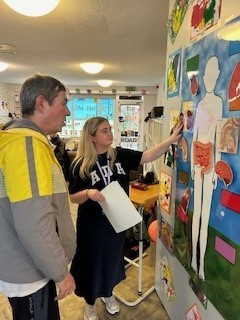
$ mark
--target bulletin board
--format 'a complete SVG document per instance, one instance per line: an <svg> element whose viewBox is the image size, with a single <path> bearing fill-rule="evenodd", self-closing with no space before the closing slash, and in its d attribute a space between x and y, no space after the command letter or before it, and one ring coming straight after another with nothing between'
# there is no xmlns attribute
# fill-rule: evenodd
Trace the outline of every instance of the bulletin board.
<svg viewBox="0 0 240 320"><path fill-rule="evenodd" d="M183 51L182 73L182 112L184 124L183 134L178 147L174 237L174 254L189 273L192 283L199 287L225 319L239 319L240 309L239 301L240 297L240 174L239 165L240 161L239 142L240 93L240 42L230 42L218 39L217 32L213 32L188 47Z"/></svg>

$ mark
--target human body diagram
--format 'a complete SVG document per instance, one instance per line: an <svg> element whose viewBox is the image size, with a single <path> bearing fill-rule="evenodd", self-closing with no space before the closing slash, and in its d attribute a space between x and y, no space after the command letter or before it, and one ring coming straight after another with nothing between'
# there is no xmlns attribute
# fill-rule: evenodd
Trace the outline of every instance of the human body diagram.
<svg viewBox="0 0 240 320"><path fill-rule="evenodd" d="M216 149L216 139L217 121L222 118L222 99L214 94L214 90L219 74L218 58L214 56L208 60L205 69L205 73L203 77L206 90L206 94L202 100L198 103L195 119L191 152L191 174L194 181L194 204L192 226L192 260L191 265L194 270L202 280L205 280L204 265L204 260L207 244L208 228L213 191L217 185L217 176L214 170L214 166L220 159L221 155ZM199 240L199 264L197 260L197 256L198 238Z"/></svg>

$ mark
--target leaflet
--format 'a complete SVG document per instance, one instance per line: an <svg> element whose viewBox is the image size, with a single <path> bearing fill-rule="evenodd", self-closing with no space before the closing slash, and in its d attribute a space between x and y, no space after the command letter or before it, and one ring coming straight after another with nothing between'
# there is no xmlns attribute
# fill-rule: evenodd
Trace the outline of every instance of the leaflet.
<svg viewBox="0 0 240 320"><path fill-rule="evenodd" d="M128 229L141 222L142 218L141 216L127 195L124 190L117 181L113 181L102 190L101 191L105 197L105 201L99 203L107 217L109 221L117 233L121 232Z"/></svg>

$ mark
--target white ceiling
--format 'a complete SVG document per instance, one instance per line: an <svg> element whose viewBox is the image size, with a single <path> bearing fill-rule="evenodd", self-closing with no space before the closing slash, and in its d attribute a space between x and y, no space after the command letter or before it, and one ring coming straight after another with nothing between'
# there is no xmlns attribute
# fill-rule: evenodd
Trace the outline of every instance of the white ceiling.
<svg viewBox="0 0 240 320"><path fill-rule="evenodd" d="M0 44L10 44L16 47L17 55L0 54L0 61L8 62L11 66L5 71L0 74L0 82L21 84L29 76L36 72L46 73L58 78L67 85L97 85L96 80L101 79L113 79L113 86L156 86L165 70L167 35L167 21L169 1L165 0L60 0L59 6L50 14L40 17L26 17L15 12L2 1L0 3ZM106 64L104 69L99 75L91 75L87 74L79 68L79 62L96 61Z"/></svg>

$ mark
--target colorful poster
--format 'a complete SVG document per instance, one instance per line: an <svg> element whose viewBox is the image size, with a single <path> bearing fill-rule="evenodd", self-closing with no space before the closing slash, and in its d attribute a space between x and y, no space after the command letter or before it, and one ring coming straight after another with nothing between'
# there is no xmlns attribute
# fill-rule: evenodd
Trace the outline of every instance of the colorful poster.
<svg viewBox="0 0 240 320"><path fill-rule="evenodd" d="M169 264L166 256L163 256L159 263L160 267L161 280L162 280L164 287L165 293L168 300L168 301L172 301L176 296L176 294L174 288L171 272Z"/></svg>
<svg viewBox="0 0 240 320"><path fill-rule="evenodd" d="M160 181L159 183L160 187L159 194L159 198L160 206L168 213L170 213L171 193L172 183L172 177L166 173L162 171L161 170L160 177Z"/></svg>
<svg viewBox="0 0 240 320"><path fill-rule="evenodd" d="M233 84L240 59L239 49L229 55L230 42L221 40L217 36L217 32L213 32L190 46L183 53L182 74L182 101L192 101L192 127L188 130L183 130L184 148L183 142L179 143L177 155L177 171L174 232L174 254L179 260L188 272L193 282L213 304L226 320L238 319L240 312L240 286L237 281L240 277L240 186L239 182L240 176L239 164L240 160L239 133L239 108L230 104L229 88L237 85ZM198 90L191 90L191 71L198 77ZM184 108L184 102L181 109L185 117ZM220 2L216 0L216 6L220 7Z"/></svg>
<svg viewBox="0 0 240 320"><path fill-rule="evenodd" d="M201 35L208 29L215 25L219 21L220 17L221 9L221 0L194 0L193 3L192 8L191 29L191 40Z"/></svg>
<svg viewBox="0 0 240 320"><path fill-rule="evenodd" d="M163 216L161 216L159 226L159 238L165 246L171 255L173 254L173 234L174 236L173 228L167 221Z"/></svg>
<svg viewBox="0 0 240 320"><path fill-rule="evenodd" d="M164 159L164 164L172 168L175 168L176 160L176 144L171 144L165 154ZM174 109L170 111L170 136L172 133L174 128L178 122L180 118L180 111L178 110L174 110Z"/></svg>
<svg viewBox="0 0 240 320"><path fill-rule="evenodd" d="M180 28L184 19L185 15L186 12L190 1L188 0L176 0L170 17L168 21L168 31L172 44L173 44Z"/></svg>
<svg viewBox="0 0 240 320"><path fill-rule="evenodd" d="M169 54L167 69L167 96L168 98L173 97L179 95L180 87L180 82L181 62L181 50L178 50L170 55Z"/></svg>

